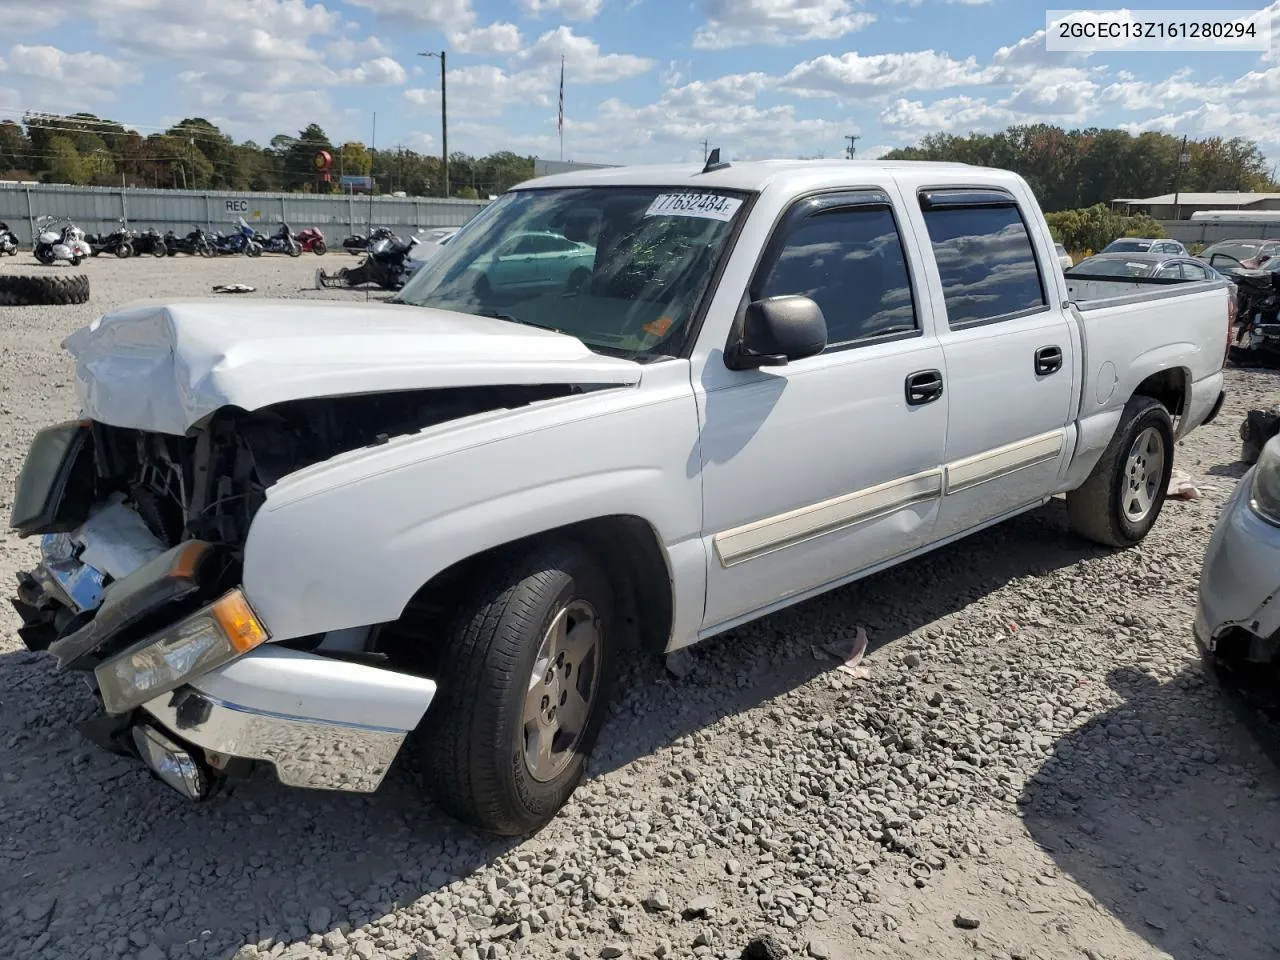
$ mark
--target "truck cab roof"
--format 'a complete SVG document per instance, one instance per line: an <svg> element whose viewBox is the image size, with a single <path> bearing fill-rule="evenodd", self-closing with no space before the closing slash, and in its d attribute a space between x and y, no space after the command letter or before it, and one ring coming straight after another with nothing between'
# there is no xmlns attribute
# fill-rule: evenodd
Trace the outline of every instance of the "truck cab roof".
<svg viewBox="0 0 1280 960"><path fill-rule="evenodd" d="M907 174L928 174L940 186L972 183L976 176L981 186L1008 181L1016 177L1008 171L950 162L859 160L764 160L759 161L731 162L704 174L701 164L638 165L576 171L529 180L516 185L512 190L578 187L642 186L673 186L743 190L757 192L774 185L797 192L827 186L844 186L864 182L873 183Z"/></svg>

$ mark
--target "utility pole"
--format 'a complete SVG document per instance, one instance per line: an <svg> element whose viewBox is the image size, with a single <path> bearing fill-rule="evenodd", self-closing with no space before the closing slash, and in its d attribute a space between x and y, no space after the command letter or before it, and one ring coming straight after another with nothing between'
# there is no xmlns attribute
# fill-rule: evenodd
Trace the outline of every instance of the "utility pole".
<svg viewBox="0 0 1280 960"><path fill-rule="evenodd" d="M860 135L846 135L845 139L849 141L849 145L846 149L846 159L853 159L856 152L856 141L862 138Z"/></svg>
<svg viewBox="0 0 1280 960"><path fill-rule="evenodd" d="M446 199L449 195L449 180L447 134L447 104L446 81L446 65L447 51L442 50L438 52L425 52L418 55L439 59L441 70L441 116L442 138L442 165L443 195Z"/></svg>
<svg viewBox="0 0 1280 960"><path fill-rule="evenodd" d="M702 143L704 150L704 164L706 163L709 147L709 141L705 138Z"/></svg>
<svg viewBox="0 0 1280 960"><path fill-rule="evenodd" d="M1178 157L1175 178L1175 220L1180 219L1180 185L1183 166L1189 162L1189 156L1186 151L1187 137L1188 136L1184 135Z"/></svg>

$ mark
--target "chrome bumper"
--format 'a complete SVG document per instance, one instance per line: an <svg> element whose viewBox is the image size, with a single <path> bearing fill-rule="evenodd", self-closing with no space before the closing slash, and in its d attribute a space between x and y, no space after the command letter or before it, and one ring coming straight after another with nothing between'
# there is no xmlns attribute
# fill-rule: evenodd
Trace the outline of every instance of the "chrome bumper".
<svg viewBox="0 0 1280 960"><path fill-rule="evenodd" d="M280 782L289 786L368 793L378 788L408 733L418 725L437 689L433 680L267 645L201 677L189 685L151 700L141 708L172 736L207 753L205 759L217 766L227 756L271 763Z"/></svg>

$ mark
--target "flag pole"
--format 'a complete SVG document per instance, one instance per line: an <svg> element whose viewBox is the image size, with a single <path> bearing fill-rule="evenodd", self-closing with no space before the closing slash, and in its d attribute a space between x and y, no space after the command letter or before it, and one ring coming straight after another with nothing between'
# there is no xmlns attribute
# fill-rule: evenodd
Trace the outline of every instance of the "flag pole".
<svg viewBox="0 0 1280 960"><path fill-rule="evenodd" d="M560 161L563 162L564 158L564 140L563 136L564 126L564 67L565 59L562 54L559 95L558 126Z"/></svg>

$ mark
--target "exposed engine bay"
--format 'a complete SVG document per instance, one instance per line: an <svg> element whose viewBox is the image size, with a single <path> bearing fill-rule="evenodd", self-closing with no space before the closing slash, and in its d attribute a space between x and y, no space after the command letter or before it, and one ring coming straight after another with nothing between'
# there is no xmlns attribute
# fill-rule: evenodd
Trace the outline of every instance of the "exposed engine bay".
<svg viewBox="0 0 1280 960"><path fill-rule="evenodd" d="M223 407L184 437L110 426L97 422L61 425L50 439L37 437L28 464L38 464L39 475L20 479L13 523L21 536L43 535L43 562L37 570L21 575L15 604L24 622L23 639L31 649L48 649L67 665L89 669L163 621L186 612L238 583L250 524L265 500L267 490L288 474L347 452L384 443L442 423L493 410L514 408L593 389L576 384L451 388L289 401L252 412ZM180 578L169 568L157 577L171 594L138 601L138 610L119 613L120 629L92 623L99 606L105 622L118 612L102 601L110 585L183 545L201 547L199 568Z"/></svg>

